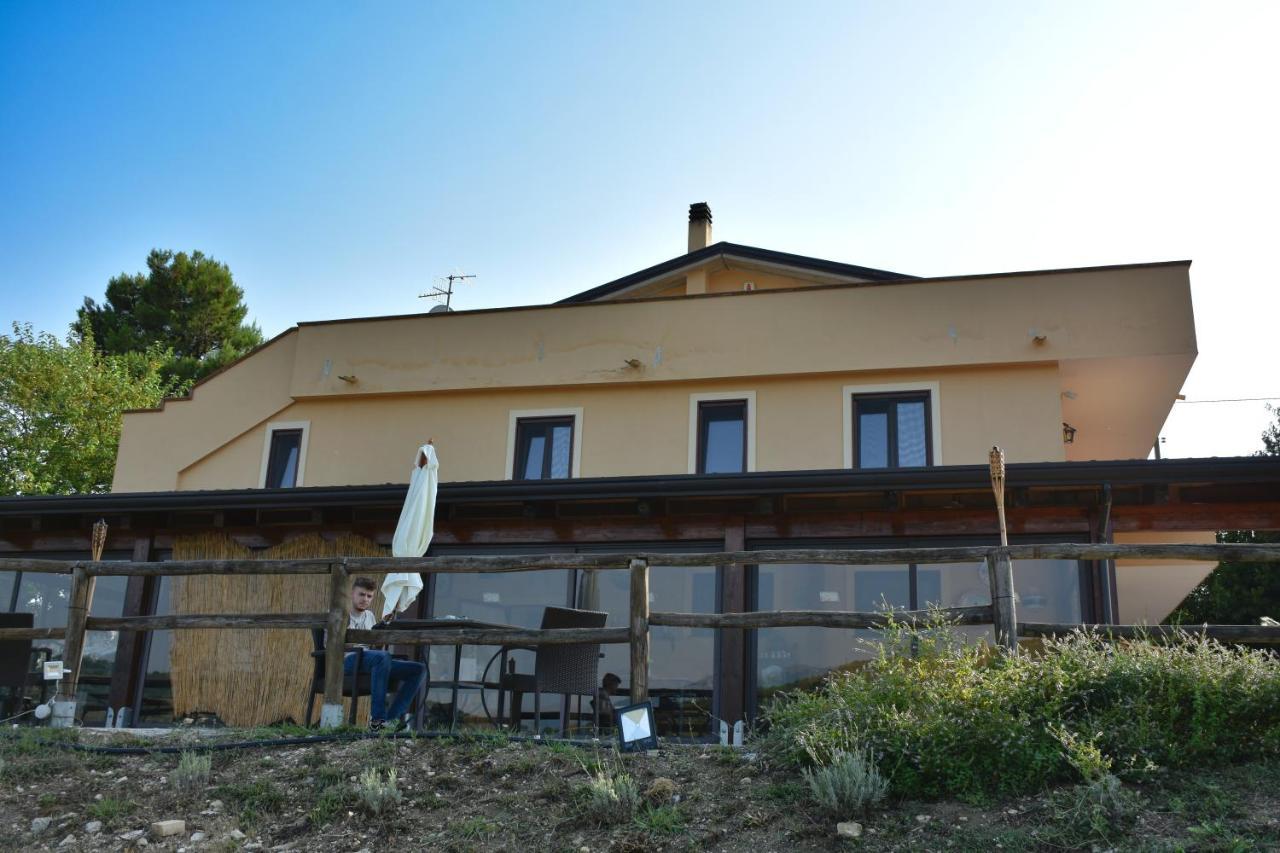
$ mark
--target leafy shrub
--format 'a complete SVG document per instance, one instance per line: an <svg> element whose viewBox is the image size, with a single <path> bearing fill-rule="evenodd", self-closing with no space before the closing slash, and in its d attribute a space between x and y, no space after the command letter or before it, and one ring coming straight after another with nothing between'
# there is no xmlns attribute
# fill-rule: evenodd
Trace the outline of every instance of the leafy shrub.
<svg viewBox="0 0 1280 853"><path fill-rule="evenodd" d="M880 773L869 750L837 754L829 764L804 771L804 776L813 799L822 810L832 817L843 819L866 813L874 805L882 801L888 792L889 784Z"/></svg>
<svg viewBox="0 0 1280 853"><path fill-rule="evenodd" d="M403 798L398 788L396 769L386 770L385 776L378 768L370 768L361 774L356 785L356 799L365 811L374 816L384 813L399 804Z"/></svg>
<svg viewBox="0 0 1280 853"><path fill-rule="evenodd" d="M630 822L635 816L641 800L639 788L633 777L620 765L614 766L602 763L592 769L590 781L579 790L585 816L598 824L607 825Z"/></svg>
<svg viewBox="0 0 1280 853"><path fill-rule="evenodd" d="M1113 643L1083 632L1044 642L1041 652L1004 656L983 645L964 645L951 626L939 619L919 629L890 623L876 658L860 671L834 673L814 692L782 695L764 713L768 729L759 743L770 759L793 766L828 766L838 754L873 749L894 793L918 797L956 796L971 799L1028 792L1072 777L1073 765L1056 732L1098 732L1093 747L1114 760L1119 777L1159 766L1180 767L1280 754L1280 662L1266 651L1231 649L1211 640L1190 636L1166 646L1142 641Z"/></svg>
<svg viewBox="0 0 1280 853"><path fill-rule="evenodd" d="M211 770L211 758L208 754L203 755L190 751L185 751L181 753L177 768L169 775L170 783L180 799L192 800L203 792L209 781Z"/></svg>

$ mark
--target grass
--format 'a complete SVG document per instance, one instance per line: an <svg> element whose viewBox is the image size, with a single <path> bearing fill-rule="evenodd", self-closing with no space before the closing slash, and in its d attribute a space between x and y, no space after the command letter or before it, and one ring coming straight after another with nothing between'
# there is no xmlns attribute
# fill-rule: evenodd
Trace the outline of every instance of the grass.
<svg viewBox="0 0 1280 853"><path fill-rule="evenodd" d="M487 839L496 834L498 830L497 824L481 817L471 817L449 824L449 833L459 840L472 841Z"/></svg>
<svg viewBox="0 0 1280 853"><path fill-rule="evenodd" d="M229 801L240 808L240 822L247 826L255 825L263 816L279 811L285 802L285 795L270 779L258 779L252 782L236 783L218 786L214 790L214 796Z"/></svg>
<svg viewBox="0 0 1280 853"><path fill-rule="evenodd" d="M112 798L108 797L91 803L86 807L86 812L91 818L99 820L108 826L112 826L119 821L135 812L138 807L136 803L130 800Z"/></svg>
<svg viewBox="0 0 1280 853"><path fill-rule="evenodd" d="M676 805L664 805L656 807L645 807L635 816L635 824L644 831L653 835L666 836L678 834L684 831L686 820Z"/></svg>

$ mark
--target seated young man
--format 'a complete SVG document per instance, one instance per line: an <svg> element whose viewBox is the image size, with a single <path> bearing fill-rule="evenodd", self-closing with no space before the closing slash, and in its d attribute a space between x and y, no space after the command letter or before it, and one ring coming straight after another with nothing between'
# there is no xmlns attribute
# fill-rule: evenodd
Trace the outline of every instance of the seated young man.
<svg viewBox="0 0 1280 853"><path fill-rule="evenodd" d="M360 671L370 673L371 701L371 716L369 727L370 731L382 731L389 719L397 729L405 713L426 678L426 667L420 662L393 658L390 652L361 646L363 653L360 657ZM377 590L375 582L368 577L357 577L352 584L348 629L372 629L376 623L371 608ZM344 673L351 674L356 664L357 655L349 651L344 658ZM386 707L386 697L391 682L398 682L399 686L389 711Z"/></svg>

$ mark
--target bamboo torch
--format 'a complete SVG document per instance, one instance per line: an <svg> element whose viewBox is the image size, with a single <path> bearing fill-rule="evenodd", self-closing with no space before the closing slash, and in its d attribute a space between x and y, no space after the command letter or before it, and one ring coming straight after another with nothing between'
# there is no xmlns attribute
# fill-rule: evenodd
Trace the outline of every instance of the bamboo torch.
<svg viewBox="0 0 1280 853"><path fill-rule="evenodd" d="M993 446L990 455L990 474L997 510L1001 546L1008 546L1007 529L1005 511L1005 461L1004 452L997 446Z"/></svg>
<svg viewBox="0 0 1280 853"><path fill-rule="evenodd" d="M91 540L91 554L93 561L100 561L105 547L107 535L108 526L104 519L100 519L93 524Z"/></svg>

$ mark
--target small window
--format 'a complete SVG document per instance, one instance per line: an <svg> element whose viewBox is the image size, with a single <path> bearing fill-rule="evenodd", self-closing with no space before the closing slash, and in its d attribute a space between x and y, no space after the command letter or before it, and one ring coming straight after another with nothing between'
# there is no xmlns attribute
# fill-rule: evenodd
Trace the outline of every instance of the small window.
<svg viewBox="0 0 1280 853"><path fill-rule="evenodd" d="M574 432L574 417L521 418L517 420L513 480L559 479L569 478L573 475L572 467Z"/></svg>
<svg viewBox="0 0 1280 853"><path fill-rule="evenodd" d="M930 440L931 429L930 424L929 393L881 395L852 395L853 451L854 468L921 467L933 464Z"/></svg>
<svg viewBox="0 0 1280 853"><path fill-rule="evenodd" d="M746 400L701 401L698 405L698 432L697 473L738 473L747 471L747 412L748 404Z"/></svg>
<svg viewBox="0 0 1280 853"><path fill-rule="evenodd" d="M297 484L301 454L303 429L280 429L272 432L265 484L265 488L291 488Z"/></svg>

